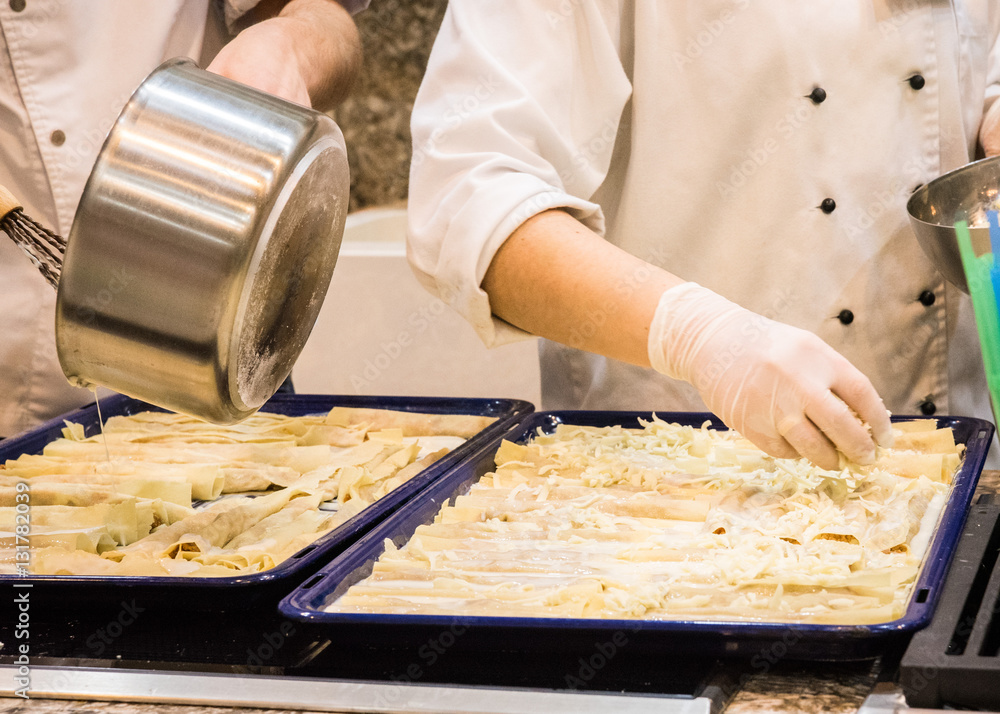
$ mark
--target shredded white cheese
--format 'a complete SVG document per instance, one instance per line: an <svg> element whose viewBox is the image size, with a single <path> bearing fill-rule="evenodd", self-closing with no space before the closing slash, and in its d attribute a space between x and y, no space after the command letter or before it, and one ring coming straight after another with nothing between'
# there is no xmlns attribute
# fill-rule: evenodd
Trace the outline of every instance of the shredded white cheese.
<svg viewBox="0 0 1000 714"><path fill-rule="evenodd" d="M332 611L352 612L665 619L711 619L856 624L888 621L900 617L948 494L950 479L963 453L948 430L938 430L932 421L898 425L901 450L881 449L876 464L865 468L845 462L840 470L824 471L805 461L770 458L736 433L667 423L655 417L639 429L559 425L552 434L539 431L528 445L503 444L497 456L497 469L440 513L434 525L420 527L420 538L379 560L372 574L327 608Z"/></svg>

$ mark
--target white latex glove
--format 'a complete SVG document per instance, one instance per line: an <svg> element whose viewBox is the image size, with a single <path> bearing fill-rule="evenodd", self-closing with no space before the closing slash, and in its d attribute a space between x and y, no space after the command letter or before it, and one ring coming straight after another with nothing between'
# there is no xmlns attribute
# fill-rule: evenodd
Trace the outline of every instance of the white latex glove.
<svg viewBox="0 0 1000 714"><path fill-rule="evenodd" d="M770 320L747 310L694 283L684 283L663 292L651 324L648 347L651 364L657 371L693 384L709 408L725 422L770 455L781 458L804 457L824 469L839 469L838 450L851 460L864 465L875 459L875 442L883 446L891 444L891 427L888 413L869 380L843 357L813 333Z"/></svg>

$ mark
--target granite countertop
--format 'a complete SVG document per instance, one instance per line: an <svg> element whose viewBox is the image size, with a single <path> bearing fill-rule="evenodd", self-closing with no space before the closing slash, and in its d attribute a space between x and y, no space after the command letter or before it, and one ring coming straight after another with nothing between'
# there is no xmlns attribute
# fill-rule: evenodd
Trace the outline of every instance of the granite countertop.
<svg viewBox="0 0 1000 714"><path fill-rule="evenodd" d="M238 713L255 714L277 714L288 710L188 706L174 705L118 703L90 701L67 701L32 699L25 701L2 699L0 703L0 714L28 711L43 714L234 714ZM328 712L318 712L314 713L304 712L304 714L331 714Z"/></svg>
<svg viewBox="0 0 1000 714"><path fill-rule="evenodd" d="M860 663L856 665L824 665L817 667L776 666L772 671L756 674L745 680L739 692L725 709L725 714L758 714L779 712L793 714L845 714L856 712L876 682L875 666L871 663ZM286 710L243 708L190 706L163 704L31 699L27 700L0 699L0 714L19 712L33 712L39 714L224 714L273 714Z"/></svg>
<svg viewBox="0 0 1000 714"><path fill-rule="evenodd" d="M810 667L778 666L771 672L755 674L745 681L739 692L725 709L725 714L759 714L777 712L795 714L845 714L856 712L870 692L876 681L875 667L869 662L856 665L825 665L815 668ZM239 712L249 714L272 714L286 710L93 701L27 699L0 699L0 714L16 712L30 712L41 714L232 714Z"/></svg>
<svg viewBox="0 0 1000 714"><path fill-rule="evenodd" d="M841 663L799 663L777 659L774 663L760 662L732 672L733 682L726 691L732 695L724 714L761 714L765 712L797 714L845 714L857 711L880 679L881 665L879 660ZM207 714L234 714L238 712L261 714L274 714L280 710L237 707L216 707L126 702L51 700L34 698L26 699L0 699L0 714L12 712L34 712L40 714ZM983 471L977 493L995 492L1000 484L1000 471Z"/></svg>

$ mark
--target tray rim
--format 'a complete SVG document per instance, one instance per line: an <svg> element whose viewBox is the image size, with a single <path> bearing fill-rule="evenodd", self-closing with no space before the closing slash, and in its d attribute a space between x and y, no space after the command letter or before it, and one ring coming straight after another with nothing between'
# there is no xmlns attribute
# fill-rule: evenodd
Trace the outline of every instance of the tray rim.
<svg viewBox="0 0 1000 714"><path fill-rule="evenodd" d="M570 631L602 633L622 630L634 633L723 636L770 642L794 632L808 644L818 639L827 644L837 639L853 642L898 636L926 626L937 603L954 548L959 538L992 440L994 425L987 421L973 417L897 415L891 421L934 420L940 426L964 426L968 433L966 453L926 554L903 616L893 621L864 625L828 625L807 623L728 620L660 620L443 615L391 615L323 612L314 603L347 587L346 583L368 566L384 551L383 543L388 534L418 508L413 502L404 506L281 600L279 610L284 616L313 627L445 627L485 628L509 632ZM661 420L693 425L708 422L712 428L726 428L715 415L703 412L559 410L533 412L503 435L485 445L437 483L420 494L421 500L434 497L456 482L461 483L458 475L493 454L503 437L521 438L529 431L551 420L567 423L607 418L621 420L650 419L653 413ZM929 592L924 601L916 603L916 595L926 588ZM440 504L459 494L455 489ZM370 555L360 565L351 563Z"/></svg>
<svg viewBox="0 0 1000 714"><path fill-rule="evenodd" d="M312 566L330 551L351 541L354 529L366 531L387 517L403 502L416 496L480 448L481 442L507 430L534 411L534 405L521 399L487 398L380 396L277 393L258 410L275 413L275 407L289 408L325 403L327 411L337 406L392 409L402 411L422 411L449 406L459 407L463 404L478 404L485 408L490 405L505 412L497 420L407 482L274 567L258 573L216 578L199 578L180 576L72 575L35 575L0 574L0 586L17 583L28 584L49 590L56 588L110 586L132 589L154 586L169 591L193 589L214 591L243 590L259 586L280 584ZM62 430L65 420L86 419L85 430L97 429L98 403L94 402L52 419L32 429L0 442L0 460L6 460L24 444L52 438L49 432ZM117 394L100 398L100 411L104 418L141 411L170 411L136 398ZM299 414L322 413L322 408ZM465 413L442 409L440 413Z"/></svg>

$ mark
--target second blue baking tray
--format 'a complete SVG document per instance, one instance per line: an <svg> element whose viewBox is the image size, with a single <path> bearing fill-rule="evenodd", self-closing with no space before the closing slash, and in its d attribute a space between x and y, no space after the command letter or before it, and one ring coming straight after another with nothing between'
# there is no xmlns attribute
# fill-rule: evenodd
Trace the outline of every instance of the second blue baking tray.
<svg viewBox="0 0 1000 714"><path fill-rule="evenodd" d="M0 574L0 591L13 586L30 587L33 602L44 601L68 610L128 599L145 608L163 608L225 613L269 603L272 608L283 596L408 500L533 411L529 401L504 399L276 394L260 410L292 416L324 414L335 407L371 408L439 414L455 414L496 417L495 422L419 474L273 568L259 573L221 578L115 576L37 575L26 577ZM46 444L60 437L65 420L82 424L88 437L99 431L98 405L91 405L59 417L27 433L0 442L0 463L27 453L40 453ZM100 401L102 418L159 409L141 401L119 395Z"/></svg>
<svg viewBox="0 0 1000 714"><path fill-rule="evenodd" d="M420 525L431 522L441 507L494 469L494 456L503 438L524 444L539 429L550 434L560 423L600 427L618 425L635 429L652 416L649 412L614 412L566 411L531 413L507 434L498 436L445 477L435 483L281 601L280 611L339 648L411 649L416 654L429 643L447 638L451 649L475 651L538 651L591 653L605 651L611 644L662 655L732 656L747 659L766 669L779 659L828 660L870 659L885 653L889 647L902 643L929 621L987 455L995 427L987 421L949 416L936 420L939 427L952 427L956 441L966 445L966 453L902 619L873 625L846 626L737 621L656 621L572 618L541 618L356 614L324 612L324 608L369 574L388 540L401 547ZM712 415L700 413L656 413L661 420L696 426L709 422L712 428L725 428ZM903 421L919 417L893 417Z"/></svg>

